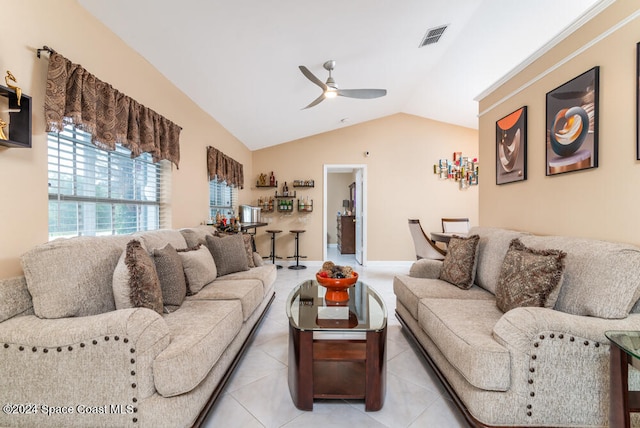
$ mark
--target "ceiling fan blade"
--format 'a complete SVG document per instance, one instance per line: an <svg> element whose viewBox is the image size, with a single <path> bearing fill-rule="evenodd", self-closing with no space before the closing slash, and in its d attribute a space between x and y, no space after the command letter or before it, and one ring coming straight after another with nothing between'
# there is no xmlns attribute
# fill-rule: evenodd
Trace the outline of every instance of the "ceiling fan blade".
<svg viewBox="0 0 640 428"><path fill-rule="evenodd" d="M314 106L318 104L325 99L325 97L324 93L308 105L302 109L307 109Z"/></svg>
<svg viewBox="0 0 640 428"><path fill-rule="evenodd" d="M362 99L370 99L385 96L387 92L386 89L338 89L336 93L340 96Z"/></svg>
<svg viewBox="0 0 640 428"><path fill-rule="evenodd" d="M318 86L324 91L326 91L327 87L325 83L320 80L314 75L304 66L300 65L299 68L302 73L306 77L312 82Z"/></svg>

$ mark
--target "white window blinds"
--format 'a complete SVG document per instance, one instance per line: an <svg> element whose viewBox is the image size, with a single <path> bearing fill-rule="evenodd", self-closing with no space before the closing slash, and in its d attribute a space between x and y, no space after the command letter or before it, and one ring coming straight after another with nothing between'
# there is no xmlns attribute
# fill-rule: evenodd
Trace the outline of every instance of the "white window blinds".
<svg viewBox="0 0 640 428"><path fill-rule="evenodd" d="M61 133L48 133L49 226L49 239L82 235L88 236L126 234L138 231L160 229L162 190L162 166L158 163L153 163L150 155L145 153L135 159L131 159L129 150L119 146L113 151L104 151L91 144L91 135L72 126L66 126Z"/></svg>

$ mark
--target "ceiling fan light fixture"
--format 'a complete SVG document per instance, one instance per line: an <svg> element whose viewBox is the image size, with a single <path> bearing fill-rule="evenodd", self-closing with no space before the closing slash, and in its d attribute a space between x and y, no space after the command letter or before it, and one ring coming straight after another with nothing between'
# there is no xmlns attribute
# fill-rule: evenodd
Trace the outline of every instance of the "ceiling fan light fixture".
<svg viewBox="0 0 640 428"><path fill-rule="evenodd" d="M334 98L338 95L337 88L329 86L326 90L324 94L325 98Z"/></svg>
<svg viewBox="0 0 640 428"><path fill-rule="evenodd" d="M386 95L387 91L383 89L340 89L331 75L331 72L335 65L335 61L331 60L323 64L324 68L329 72L329 76L325 84L319 79L304 66L300 65L298 68L307 79L322 89L322 92L319 97L312 101L310 104L303 108L303 110L310 108L320 103L325 99L340 96L350 98L367 99L378 98Z"/></svg>

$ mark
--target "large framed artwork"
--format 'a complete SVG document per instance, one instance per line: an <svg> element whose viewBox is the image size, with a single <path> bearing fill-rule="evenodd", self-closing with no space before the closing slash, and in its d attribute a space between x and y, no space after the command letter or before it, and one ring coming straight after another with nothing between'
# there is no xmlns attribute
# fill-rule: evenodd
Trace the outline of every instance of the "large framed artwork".
<svg viewBox="0 0 640 428"><path fill-rule="evenodd" d="M526 180L527 176L527 107L525 106L509 114L496 122L496 184L498 185Z"/></svg>
<svg viewBox="0 0 640 428"><path fill-rule="evenodd" d="M590 70L578 76L546 94L546 175L553 175L598 167L598 115L599 67L595 67Z"/></svg>

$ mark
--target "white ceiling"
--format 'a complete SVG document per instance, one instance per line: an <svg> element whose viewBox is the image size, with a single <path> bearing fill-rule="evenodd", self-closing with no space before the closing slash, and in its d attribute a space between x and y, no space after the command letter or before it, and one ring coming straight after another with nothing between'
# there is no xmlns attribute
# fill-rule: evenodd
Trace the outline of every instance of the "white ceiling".
<svg viewBox="0 0 640 428"><path fill-rule="evenodd" d="M147 60L251 150L262 148L401 112L477 129L478 106L474 98L547 43L584 13L605 0L303 0L265 1L261 0L77 0L82 5ZM333 76L341 89L382 88L389 92L384 98L365 100L338 97L306 110L301 109L321 94L321 90L302 75L297 66L304 65L322 81L328 76L321 64L330 59L337 61ZM417 48L427 30L444 24L450 25L438 44Z"/></svg>

